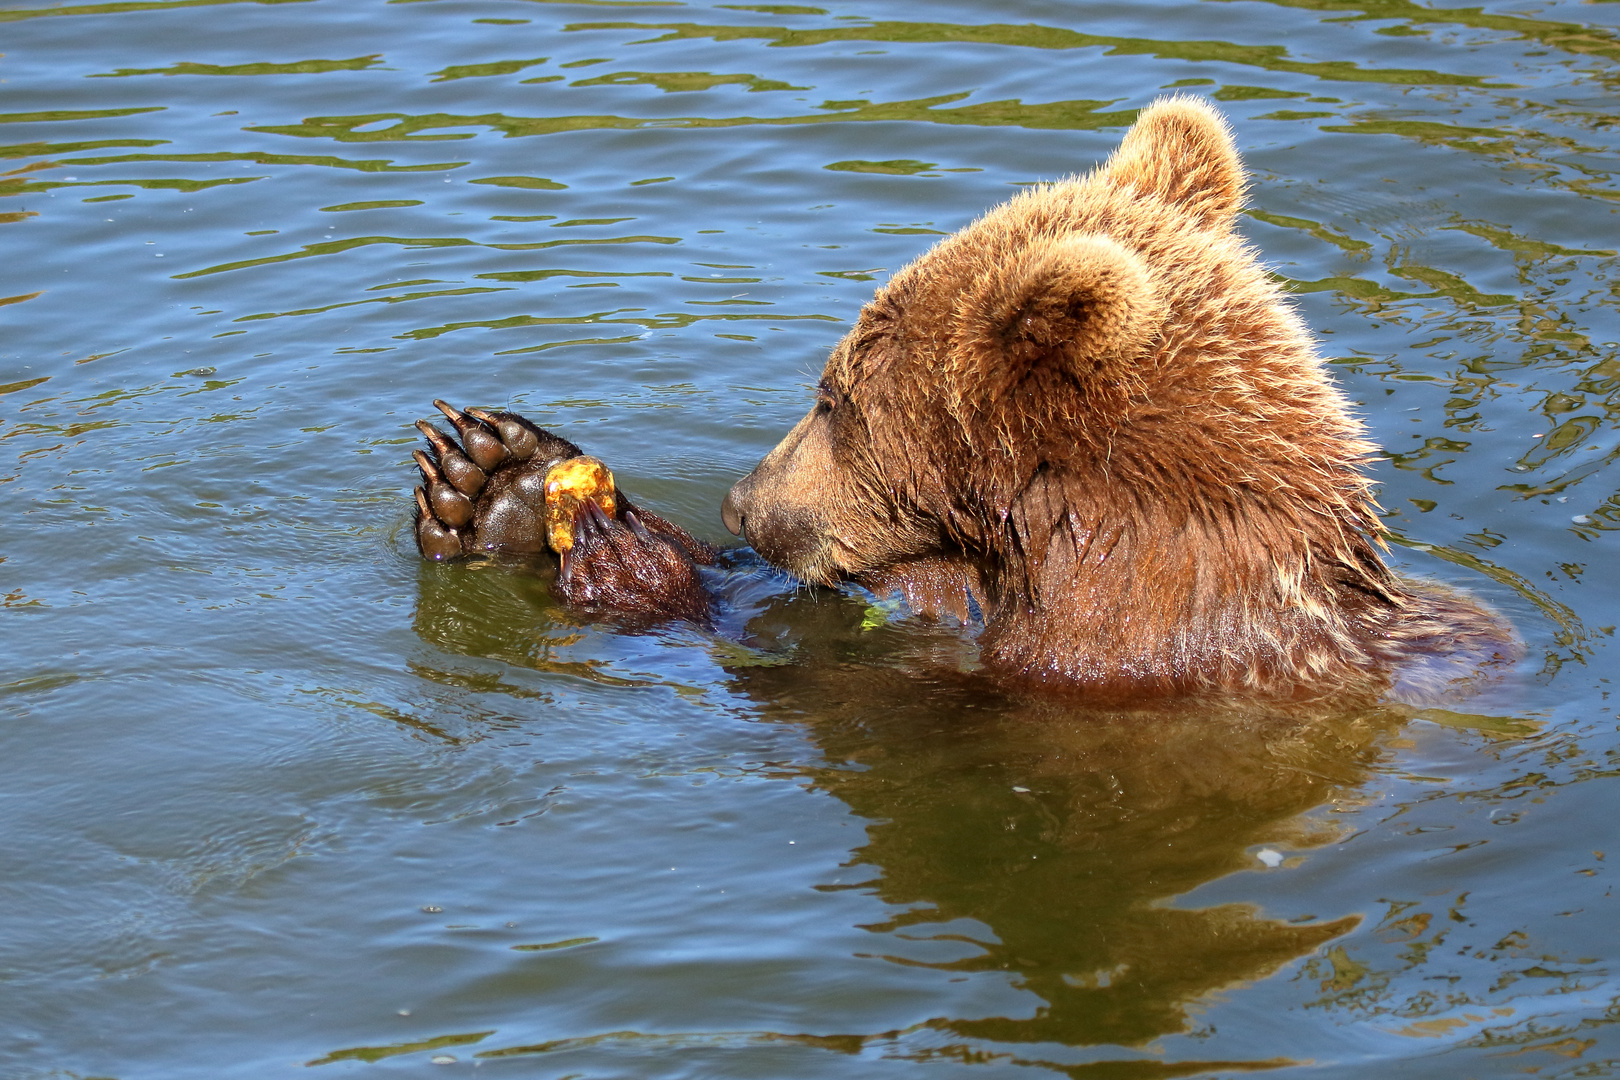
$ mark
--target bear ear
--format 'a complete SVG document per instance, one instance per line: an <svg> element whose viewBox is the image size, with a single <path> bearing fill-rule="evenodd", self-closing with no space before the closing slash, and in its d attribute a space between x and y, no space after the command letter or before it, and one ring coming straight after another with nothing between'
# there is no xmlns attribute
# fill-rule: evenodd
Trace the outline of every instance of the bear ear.
<svg viewBox="0 0 1620 1080"><path fill-rule="evenodd" d="M1229 128L1220 113L1202 100L1185 96L1174 96L1158 100L1142 111L1102 171L1110 180L1185 211L1207 229L1224 231L1229 228L1243 201L1246 177Z"/></svg>
<svg viewBox="0 0 1620 1080"><path fill-rule="evenodd" d="M1012 391L1023 387L1053 405L1079 388L1083 394L1117 390L1136 381L1135 361L1164 321L1165 311L1158 288L1138 258L1111 239L1096 234L1041 238L986 271L962 296L957 309L957 348L951 350L949 380L961 405L971 410L995 403ZM1040 384L1028 384L1033 375Z"/></svg>

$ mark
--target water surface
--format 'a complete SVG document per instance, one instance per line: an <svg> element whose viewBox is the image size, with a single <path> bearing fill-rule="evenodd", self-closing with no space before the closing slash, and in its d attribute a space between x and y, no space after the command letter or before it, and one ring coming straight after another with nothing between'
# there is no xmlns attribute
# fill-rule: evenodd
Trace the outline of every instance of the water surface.
<svg viewBox="0 0 1620 1080"><path fill-rule="evenodd" d="M1392 0L754 5L612 0L164 0L43 6L0 6L0 741L0 1075L22 1078L255 1078L349 1072L577 1077L1292 1076L1602 1076L1620 1074L1620 912L1613 894L1620 742L1611 691L1620 519L1620 329L1616 316L1620 8L1569 2L1446 8ZM1376 470L1400 568L1472 590L1515 621L1529 656L1503 683L1450 711L1392 707L1281 724L1242 714L1102 715L996 694L957 635L850 594L801 591L757 566L737 570L724 634L677 626L634 635L556 609L539 578L503 568L423 566L405 532L414 422L434 397L521 410L608 460L638 499L715 541L721 496L802 412L825 352L887 274L1022 185L1089 169L1167 87L1219 101L1255 174L1245 232L1289 285L1387 458Z"/></svg>

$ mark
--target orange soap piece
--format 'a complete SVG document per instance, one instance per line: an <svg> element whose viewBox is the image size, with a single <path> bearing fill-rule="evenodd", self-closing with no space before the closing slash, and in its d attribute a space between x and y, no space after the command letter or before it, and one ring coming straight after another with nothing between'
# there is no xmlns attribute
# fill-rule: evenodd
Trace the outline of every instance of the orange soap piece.
<svg viewBox="0 0 1620 1080"><path fill-rule="evenodd" d="M612 474L602 460L589 456L579 456L559 462L548 471L544 481L545 521L548 544L560 555L573 547L576 515L586 502L594 502L610 519L616 516L616 491Z"/></svg>

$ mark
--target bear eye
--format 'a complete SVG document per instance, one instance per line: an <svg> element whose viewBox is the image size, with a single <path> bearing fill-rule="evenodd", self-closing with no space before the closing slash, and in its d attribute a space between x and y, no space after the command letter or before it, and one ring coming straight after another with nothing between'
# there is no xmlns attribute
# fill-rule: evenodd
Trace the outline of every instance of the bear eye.
<svg viewBox="0 0 1620 1080"><path fill-rule="evenodd" d="M816 386L817 408L831 412L842 400L842 395L825 380Z"/></svg>

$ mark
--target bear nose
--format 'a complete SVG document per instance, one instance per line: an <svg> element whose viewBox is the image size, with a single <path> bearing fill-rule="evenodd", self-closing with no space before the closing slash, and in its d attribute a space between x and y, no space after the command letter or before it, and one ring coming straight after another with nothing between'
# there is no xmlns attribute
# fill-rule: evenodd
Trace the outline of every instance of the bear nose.
<svg viewBox="0 0 1620 1080"><path fill-rule="evenodd" d="M745 518L738 495L739 484L731 489L723 501L721 509L721 516L724 524L732 534L741 537L743 533Z"/></svg>

